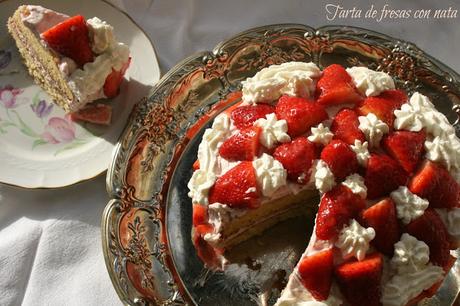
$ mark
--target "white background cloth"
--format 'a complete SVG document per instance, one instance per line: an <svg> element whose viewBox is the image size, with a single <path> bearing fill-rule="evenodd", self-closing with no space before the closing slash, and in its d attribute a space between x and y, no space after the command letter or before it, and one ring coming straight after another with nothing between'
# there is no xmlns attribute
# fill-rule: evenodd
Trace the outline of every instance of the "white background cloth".
<svg viewBox="0 0 460 306"><path fill-rule="evenodd" d="M108 200L105 189L105 180L104 176L69 187L52 190L28 190L7 186L0 186L0 287L0 305L117 305L121 304L113 288L105 267L101 246L100 221L103 209ZM153 40L163 73L184 57L198 51L211 49L220 41L251 27L276 23L300 23L316 26L331 24L344 24L364 27L383 32L389 35L414 42L420 47L460 73L460 29L460 18L443 20L385 20L379 23L373 20L357 19L337 19L331 22L326 19L325 4L339 3L350 9L354 6L366 10L370 7L370 2L361 0L349 1L311 1L291 0L287 1L217 0L112 0L120 7L126 10ZM394 9L432 9L449 8L460 9L459 1L399 1L385 1ZM375 1L374 6L381 8L384 3Z"/></svg>

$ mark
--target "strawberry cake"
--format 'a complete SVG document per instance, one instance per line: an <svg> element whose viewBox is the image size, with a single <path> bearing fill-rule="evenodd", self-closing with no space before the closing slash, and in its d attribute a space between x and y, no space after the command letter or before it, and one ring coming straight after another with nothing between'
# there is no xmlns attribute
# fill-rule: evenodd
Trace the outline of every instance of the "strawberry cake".
<svg viewBox="0 0 460 306"><path fill-rule="evenodd" d="M96 17L87 20L81 15L71 17L61 13L37 5L23 5L16 10L13 16L9 18L7 25L9 31L13 37L29 71L35 81L47 91L58 105L67 112L75 112L81 109L94 100L113 97L117 95L125 72L130 63L129 48L124 44L116 41L112 26ZM105 107L100 105L95 108L99 113Z"/></svg>
<svg viewBox="0 0 460 306"><path fill-rule="evenodd" d="M260 233L274 224L313 208L317 209L313 233L304 253L291 275L276 305L378 305L399 306L415 304L422 299L433 295L456 260L451 251L460 246L460 141L446 117L438 111L427 97L417 92L409 94L395 87L394 81L388 74L363 67L344 68L334 63L321 71L314 63L291 62L267 67L243 82L241 102L217 116L204 134L198 150L198 157L188 186L193 205L193 222L192 239L200 258L210 269L226 269L225 252L238 243Z"/></svg>

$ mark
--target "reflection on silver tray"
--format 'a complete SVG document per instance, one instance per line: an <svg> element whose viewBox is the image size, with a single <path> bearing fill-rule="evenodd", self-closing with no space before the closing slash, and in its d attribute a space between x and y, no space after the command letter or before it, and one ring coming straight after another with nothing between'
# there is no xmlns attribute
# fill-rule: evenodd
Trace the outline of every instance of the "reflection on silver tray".
<svg viewBox="0 0 460 306"><path fill-rule="evenodd" d="M261 27L244 32L218 45L213 52L203 52L184 60L163 77L148 97L138 103L119 143L107 177L107 187L111 200L107 206L103 218L103 248L107 267L116 290L123 302L132 305L182 305L186 304L215 305L256 305L263 297L270 305L276 298L285 277L298 259L308 237L305 229L312 220L299 220L275 227L251 244L250 256L235 256L235 264L225 273L213 273L205 269L197 258L190 240L191 218L191 203L187 196L186 183L191 175L191 165L195 159L198 142L203 130L215 115L236 101L231 99L216 103L240 88L240 82L264 67L289 61L312 61L323 67L335 62L346 66L362 65L388 73L394 77L399 87L411 92L417 90L428 96L459 130L460 75L408 42L397 40L382 34L354 27L330 26L315 29L302 25L285 24ZM459 291L460 265L458 261L439 291L432 299L423 301L423 305L452 305ZM285 234L287 227L298 227L299 236ZM239 248L246 251L250 250L243 245Z"/></svg>

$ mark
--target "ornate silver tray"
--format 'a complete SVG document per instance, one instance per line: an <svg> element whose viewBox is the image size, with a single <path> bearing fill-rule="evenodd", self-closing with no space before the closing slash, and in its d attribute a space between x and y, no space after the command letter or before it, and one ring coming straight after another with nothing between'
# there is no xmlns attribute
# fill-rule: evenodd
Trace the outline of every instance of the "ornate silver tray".
<svg viewBox="0 0 460 306"><path fill-rule="evenodd" d="M103 247L106 264L113 284L122 301L130 305L240 305L273 304L306 244L312 221L304 218L276 226L267 233L241 245L238 250L230 254L233 263L226 272L214 273L205 269L195 253L190 237L192 209L186 184L191 175L199 140L205 128L215 115L238 100L238 96L231 94L240 88L240 82L268 65L291 61L312 61L322 67L334 63L346 65L363 65L389 73L396 79L397 85L411 92L417 90L427 95L460 131L460 76L455 72L410 43L368 30L353 27L329 26L317 29L297 24L283 24L256 28L242 33L220 44L211 52L204 52L191 56L177 65L154 87L149 96L138 103L116 148L115 154L107 175L107 189L111 199L104 212L102 223ZM453 305L459 291L460 265L459 259L435 297L424 301L424 305Z"/></svg>

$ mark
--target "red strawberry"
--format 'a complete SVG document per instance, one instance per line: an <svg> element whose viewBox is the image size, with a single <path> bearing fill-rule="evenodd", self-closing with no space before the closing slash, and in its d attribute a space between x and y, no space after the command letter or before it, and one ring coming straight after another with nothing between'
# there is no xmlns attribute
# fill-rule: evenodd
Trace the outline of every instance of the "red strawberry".
<svg viewBox="0 0 460 306"><path fill-rule="evenodd" d="M228 160L234 161L245 160L252 161L258 154L260 148L259 135L260 137L261 128L257 126L246 128L241 130L236 134L227 139L221 146L219 149L219 154L224 158Z"/></svg>
<svg viewBox="0 0 460 306"><path fill-rule="evenodd" d="M428 160L417 173L412 178L409 184L409 188L411 192L419 196L428 200L430 204L430 207L439 208L447 208L460 207L460 186L456 181L449 173L446 169L439 165Z"/></svg>
<svg viewBox="0 0 460 306"><path fill-rule="evenodd" d="M299 264L298 270L302 283L308 290L315 299L320 301L328 299L332 281L333 267L333 252L331 248L302 258Z"/></svg>
<svg viewBox="0 0 460 306"><path fill-rule="evenodd" d="M206 266L212 267L221 266L220 257L223 253L223 250L214 248L210 245L204 240L203 235L198 232L196 227L193 236L193 242L196 249L198 257L204 262Z"/></svg>
<svg viewBox="0 0 460 306"><path fill-rule="evenodd" d="M82 109L76 112L70 114L70 118L74 121L81 121L88 122L96 124L105 125L109 125L111 121L112 113L112 107L109 105L99 103L97 104L92 103L87 105Z"/></svg>
<svg viewBox="0 0 460 306"><path fill-rule="evenodd" d="M362 97L357 90L350 76L343 67L337 64L332 64L324 69L322 76L318 81L316 87L316 91L318 94L318 102L326 106L341 104L347 104L349 103L357 105L362 99Z"/></svg>
<svg viewBox="0 0 460 306"><path fill-rule="evenodd" d="M121 84L123 80L123 77L126 71L130 64L131 60L131 58L129 58L127 62L122 66L120 70L114 70L112 67L112 72L108 75L105 81L103 89L104 93L107 98L112 98L118 95L119 89Z"/></svg>
<svg viewBox="0 0 460 306"><path fill-rule="evenodd" d="M418 164L421 160L424 152L424 144L426 136L424 131L417 132L401 131L397 131L387 136L383 141L383 145L386 151L395 159L399 162L406 172L411 173L415 170Z"/></svg>
<svg viewBox="0 0 460 306"><path fill-rule="evenodd" d="M267 117L265 115L275 112L275 107L267 104L258 104L254 105L247 105L238 107L231 112L231 118L233 121L235 126L240 129L252 126L254 122L258 119Z"/></svg>
<svg viewBox="0 0 460 306"><path fill-rule="evenodd" d="M257 189L257 184L255 170L253 167L252 162L248 161L244 161L227 171L227 172L217 179L214 185L210 190L209 195L209 203L213 203L217 202L225 204L231 207L248 207L252 208L257 206L259 197Z"/></svg>
<svg viewBox="0 0 460 306"><path fill-rule="evenodd" d="M424 242L429 246L430 252L430 261L434 264L444 267L448 265L451 259L450 252L450 240L451 238L443 222L434 209L428 208L423 215L409 223L406 227L407 232L411 235Z"/></svg>
<svg viewBox="0 0 460 306"><path fill-rule="evenodd" d="M192 168L192 169L196 171L196 170L200 169L200 163L198 159L193 163Z"/></svg>
<svg viewBox="0 0 460 306"><path fill-rule="evenodd" d="M389 257L393 257L394 244L399 241L401 233L396 213L394 202L390 198L386 198L363 211L362 216L363 222L366 226L374 228L376 234L375 238L370 242L375 248Z"/></svg>
<svg viewBox="0 0 460 306"><path fill-rule="evenodd" d="M193 225L195 226L207 223L207 206L206 206L199 204L193 204Z"/></svg>
<svg viewBox="0 0 460 306"><path fill-rule="evenodd" d="M380 283L382 275L383 265L382 255L378 253L374 253L367 256L364 260L360 261L355 260L344 263L335 268L335 275L341 291L349 304L357 306L379 306L381 305L380 301L381 293Z"/></svg>
<svg viewBox="0 0 460 306"><path fill-rule="evenodd" d="M368 163L365 176L365 184L368 190L367 191L368 199L374 199L385 195L401 186L406 185L408 177L408 175L402 167L392 158L385 154L371 154Z"/></svg>
<svg viewBox="0 0 460 306"><path fill-rule="evenodd" d="M317 125L329 117L328 116L323 106L317 103L304 98L287 96L282 96L279 100L276 106L276 115L278 120L284 119L287 121L288 129L288 133L291 137L295 137L305 133L310 130L311 127Z"/></svg>
<svg viewBox="0 0 460 306"><path fill-rule="evenodd" d="M364 101L362 105L358 110L359 114L364 116L370 113L374 113L379 119L383 121L392 129L394 120L395 119L394 112L395 110L400 108L407 100L407 95L401 90L388 90L383 92L379 95L374 97L367 97Z"/></svg>
<svg viewBox="0 0 460 306"><path fill-rule="evenodd" d="M356 155L346 143L341 140L333 140L321 151L321 159L326 162L329 167L334 175L337 182L339 182L346 178L348 175L357 172L359 166Z"/></svg>
<svg viewBox="0 0 460 306"><path fill-rule="evenodd" d="M355 194L347 187L341 184L330 191L325 193L321 199L316 220L316 228L315 233L318 238L324 240L328 240L336 237L343 226L348 223L351 218L357 217L360 211L365 208L366 204L364 200L359 195Z"/></svg>
<svg viewBox="0 0 460 306"><path fill-rule="evenodd" d="M331 130L334 134L334 138L342 140L350 145L354 145L355 140L359 140L362 142L367 141L363 133L359 128L358 116L354 110L348 109L344 109L337 113L333 121L331 126Z"/></svg>
<svg viewBox="0 0 460 306"><path fill-rule="evenodd" d="M91 50L86 22L83 16L77 15L62 22L42 33L41 36L51 48L61 54L74 60L81 68L85 63L93 61L93 54Z"/></svg>
<svg viewBox="0 0 460 306"><path fill-rule="evenodd" d="M309 179L311 166L313 161L316 157L316 152L315 145L309 141L306 137L301 136L296 138L290 142L282 144L276 148L272 156L279 161L287 171L288 177L291 180L297 182L307 182Z"/></svg>

